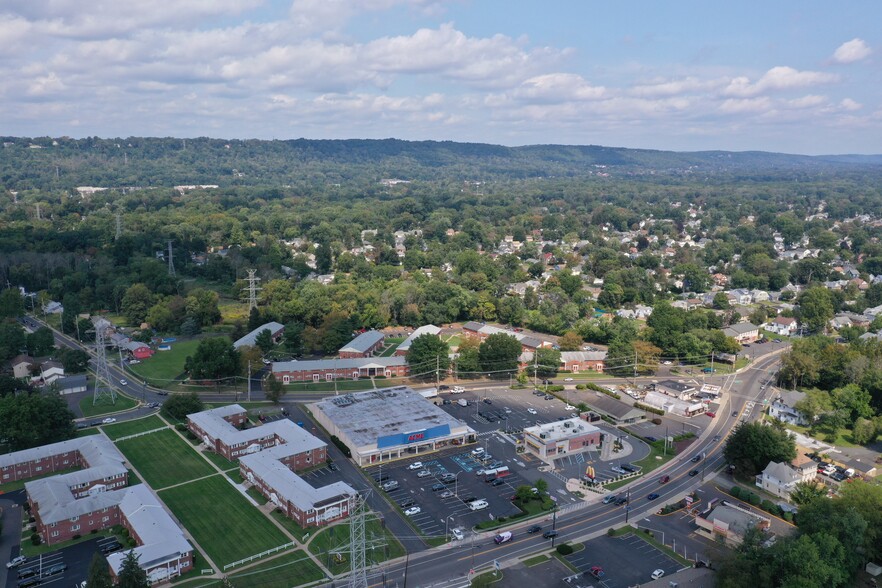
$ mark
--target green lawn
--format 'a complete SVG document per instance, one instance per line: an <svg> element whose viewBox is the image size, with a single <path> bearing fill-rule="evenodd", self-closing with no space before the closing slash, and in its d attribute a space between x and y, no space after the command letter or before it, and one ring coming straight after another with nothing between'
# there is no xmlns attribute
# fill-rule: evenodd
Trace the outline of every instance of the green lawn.
<svg viewBox="0 0 882 588"><path fill-rule="evenodd" d="M211 451L206 451L201 453L202 455L221 469L225 471L238 469L238 464L230 461L223 456Z"/></svg>
<svg viewBox="0 0 882 588"><path fill-rule="evenodd" d="M448 337L445 341L451 349L459 347L461 343L462 339L462 335L455 334Z"/></svg>
<svg viewBox="0 0 882 588"><path fill-rule="evenodd" d="M138 405L138 402L122 394L117 394L115 403L111 403L110 398L105 396L98 399L98 404L93 404L93 399L90 395L83 398L79 401L79 407L84 417L93 417L123 411L133 408Z"/></svg>
<svg viewBox="0 0 882 588"><path fill-rule="evenodd" d="M287 543L289 539L235 489L225 477L218 475L159 492L161 497L212 560L221 567L247 557Z"/></svg>
<svg viewBox="0 0 882 588"><path fill-rule="evenodd" d="M117 446L151 487L156 490L217 472L199 455L200 454L170 429L149 435L118 442Z"/></svg>
<svg viewBox="0 0 882 588"><path fill-rule="evenodd" d="M530 567L544 563L549 561L548 555L539 555L522 560L522 562L526 567Z"/></svg>
<svg viewBox="0 0 882 588"><path fill-rule="evenodd" d="M322 530L315 535L309 545L309 550L320 558L325 566L335 575L347 571L350 565L348 550L350 533L349 524L345 522ZM365 520L365 536L368 545L379 543L386 543L366 550L366 557L367 561L381 562L404 555L404 549L394 536L387 530L382 528L379 520L374 518ZM335 549L342 551L342 559L335 560L331 554Z"/></svg>
<svg viewBox="0 0 882 588"><path fill-rule="evenodd" d="M76 435L78 438L88 436L100 434L101 431L96 427L92 427L90 428L78 430Z"/></svg>
<svg viewBox="0 0 882 588"><path fill-rule="evenodd" d="M323 572L301 549L264 562L238 574L228 575L229 585L239 588L287 588L311 583L326 578ZM223 585L222 580L205 580L204 582L196 580L192 586L203 587L215 586L219 588Z"/></svg>
<svg viewBox="0 0 882 588"><path fill-rule="evenodd" d="M277 510L273 510L271 516L285 528L290 533L302 541L307 531L298 524L297 522L281 513ZM260 495L264 503L267 500ZM249 493L253 488L253 487L249 489Z"/></svg>
<svg viewBox="0 0 882 588"><path fill-rule="evenodd" d="M322 382L318 383L304 382L303 383L295 382L285 386L285 390L289 393L304 392L326 392L335 390L335 386L333 382ZM364 380L337 380L336 389L340 391L360 391L373 389L373 384L368 378ZM376 382L377 387L384 387L397 385L397 380L394 384L392 379L377 379Z"/></svg>
<svg viewBox="0 0 882 588"><path fill-rule="evenodd" d="M178 379L183 374L186 357L193 354L198 346L200 340L190 340L192 341L172 342L170 351L157 351L151 358L143 360L138 364L129 366L129 370L156 386L163 387L171 381Z"/></svg>
<svg viewBox="0 0 882 588"><path fill-rule="evenodd" d="M152 415L148 417L119 423L115 424L102 426L104 433L112 440L138 433L168 426L158 416Z"/></svg>
<svg viewBox="0 0 882 588"><path fill-rule="evenodd" d="M667 463L674 458L673 450L669 448L665 456L663 450L658 448L655 443L650 443L650 454L644 459L633 462L633 464L641 467L641 474L646 475L656 469ZM639 478L638 476L604 485L607 490L615 490Z"/></svg>

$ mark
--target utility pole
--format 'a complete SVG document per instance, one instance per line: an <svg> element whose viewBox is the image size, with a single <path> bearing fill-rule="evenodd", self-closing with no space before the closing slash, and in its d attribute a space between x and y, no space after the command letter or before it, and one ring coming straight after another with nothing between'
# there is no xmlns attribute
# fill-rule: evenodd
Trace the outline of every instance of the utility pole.
<svg viewBox="0 0 882 588"><path fill-rule="evenodd" d="M534 388L538 388L537 382L538 360L538 355L536 351L533 352L534 358Z"/></svg>
<svg viewBox="0 0 882 588"><path fill-rule="evenodd" d="M176 274L173 259L173 253L172 240L168 240L168 275L174 277Z"/></svg>
<svg viewBox="0 0 882 588"><path fill-rule="evenodd" d="M119 240L121 236L122 228L121 213L117 212L115 215L115 240Z"/></svg>
<svg viewBox="0 0 882 588"><path fill-rule="evenodd" d="M251 400L251 385L252 387L251 378L251 361L249 358L248 363L248 367L247 394L247 398L250 403Z"/></svg>
<svg viewBox="0 0 882 588"><path fill-rule="evenodd" d="M350 558L351 564L348 588L368 588L367 578L365 534L365 503L357 493L350 500Z"/></svg>
<svg viewBox="0 0 882 588"><path fill-rule="evenodd" d="M630 488L628 488L626 497L627 499L625 506L626 514L626 520L625 518L626 525L629 521L630 505Z"/></svg>
<svg viewBox="0 0 882 588"><path fill-rule="evenodd" d="M436 357L436 389L440 384L440 355Z"/></svg>

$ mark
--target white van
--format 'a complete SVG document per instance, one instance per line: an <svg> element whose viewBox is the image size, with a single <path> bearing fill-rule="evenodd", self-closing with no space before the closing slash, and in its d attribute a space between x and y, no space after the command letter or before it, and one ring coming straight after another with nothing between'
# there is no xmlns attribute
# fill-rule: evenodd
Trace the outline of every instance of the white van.
<svg viewBox="0 0 882 588"><path fill-rule="evenodd" d="M487 508L489 505L487 501L482 499L480 499L469 503L469 508L473 511L481 510Z"/></svg>
<svg viewBox="0 0 882 588"><path fill-rule="evenodd" d="M468 406L468 401L465 399L460 399L456 401L459 406L466 407Z"/></svg>
<svg viewBox="0 0 882 588"><path fill-rule="evenodd" d="M452 394L461 394L465 392L465 391L464 387L458 386L454 386L451 391Z"/></svg>
<svg viewBox="0 0 882 588"><path fill-rule="evenodd" d="M484 448L482 447L477 447L471 451L471 455L476 457L478 456L482 456L485 452Z"/></svg>
<svg viewBox="0 0 882 588"><path fill-rule="evenodd" d="M494 538L494 542L498 545L510 541L512 537L512 533L510 531L506 531L499 534Z"/></svg>

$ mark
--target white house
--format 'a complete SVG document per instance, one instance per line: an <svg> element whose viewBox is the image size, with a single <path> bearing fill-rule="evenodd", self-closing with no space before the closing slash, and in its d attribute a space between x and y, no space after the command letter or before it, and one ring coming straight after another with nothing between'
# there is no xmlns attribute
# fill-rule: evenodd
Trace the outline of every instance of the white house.
<svg viewBox="0 0 882 588"><path fill-rule="evenodd" d="M756 485L766 491L779 497L788 498L797 483L814 480L817 475L816 465L811 459L798 457L790 463L771 461L760 475L756 476Z"/></svg>
<svg viewBox="0 0 882 588"><path fill-rule="evenodd" d="M778 316L768 323L766 329L769 331L782 336L791 336L797 331L797 320L791 317L784 317Z"/></svg>
<svg viewBox="0 0 882 588"><path fill-rule="evenodd" d="M810 422L805 415L796 409L796 404L805 398L805 394L798 391L780 391L769 407L769 415L774 418L785 423L803 426L810 424Z"/></svg>

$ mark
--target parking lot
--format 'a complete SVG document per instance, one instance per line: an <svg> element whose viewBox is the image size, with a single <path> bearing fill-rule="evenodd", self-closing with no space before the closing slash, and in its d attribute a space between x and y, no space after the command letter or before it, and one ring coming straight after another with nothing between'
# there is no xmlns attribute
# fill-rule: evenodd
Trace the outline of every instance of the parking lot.
<svg viewBox="0 0 882 588"><path fill-rule="evenodd" d="M586 548L565 558L584 573L586 579L591 579L591 567L600 566L604 573L600 584L606 588L625 588L650 581L653 570L663 569L666 576L674 573L683 566L652 545L631 534L620 537L600 537L584 544Z"/></svg>
<svg viewBox="0 0 882 588"><path fill-rule="evenodd" d="M417 506L421 511L408 516L424 535L432 537L444 536L445 532L457 527L467 529L482 521L514 514L519 510L510 502L518 485L531 484L517 469L524 469L511 461L509 466L495 455L482 461L472 454L473 446L467 448L454 448L419 459L415 458L387 465L371 467L365 471L382 485L393 481L398 483L383 492L404 510ZM510 468L494 481L487 482L488 477L477 473L494 465ZM487 507L473 511L469 503L480 498L487 502Z"/></svg>
<svg viewBox="0 0 882 588"><path fill-rule="evenodd" d="M32 582L34 586L57 588L70 588L87 579L89 565L95 552L101 550L102 546L116 543L116 539L112 537L100 537L55 551L32 557L14 569L8 570L6 588L14 588L27 581Z"/></svg>

